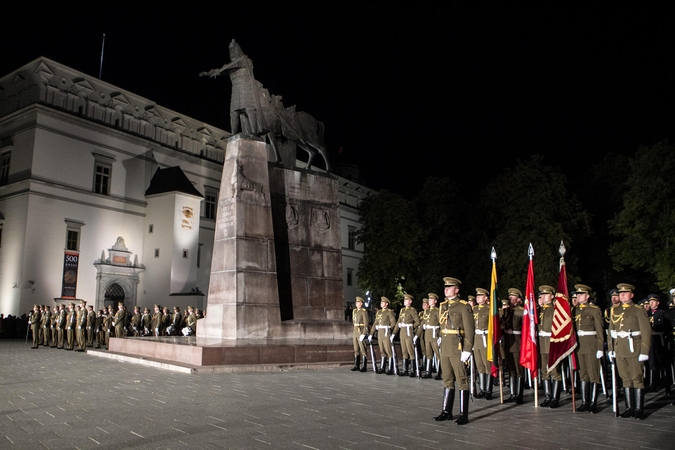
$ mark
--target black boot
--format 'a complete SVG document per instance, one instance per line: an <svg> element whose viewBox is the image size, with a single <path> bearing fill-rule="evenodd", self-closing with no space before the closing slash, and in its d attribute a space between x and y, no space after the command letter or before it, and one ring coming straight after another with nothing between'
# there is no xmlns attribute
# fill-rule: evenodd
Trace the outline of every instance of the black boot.
<svg viewBox="0 0 675 450"><path fill-rule="evenodd" d="M441 421L452 420L452 410L454 402L455 393L455 389L444 388L443 405L442 413L438 416L434 417L434 421Z"/></svg>
<svg viewBox="0 0 675 450"><path fill-rule="evenodd" d="M517 399L519 391L518 384L518 380L520 380L520 378L514 376L510 376L510 393L511 391L510 397L505 400L504 402L506 403L515 402Z"/></svg>
<svg viewBox="0 0 675 450"><path fill-rule="evenodd" d="M588 410L593 414L595 414L598 412L597 409L598 387L599 385L596 383L592 383L590 397L590 402Z"/></svg>
<svg viewBox="0 0 675 450"><path fill-rule="evenodd" d="M441 380L443 379L442 374L442 370L440 365L440 361L439 360L439 364L437 368L437 375L433 378L436 380Z"/></svg>
<svg viewBox="0 0 675 450"><path fill-rule="evenodd" d="M486 389L485 386L485 381L484 376L488 374L486 374L478 373L478 392L473 396L476 398L484 398Z"/></svg>
<svg viewBox="0 0 675 450"><path fill-rule="evenodd" d="M633 388L624 388L624 393L626 408L624 412L620 416L623 418L629 418L635 416L634 408L633 395L634 395Z"/></svg>
<svg viewBox="0 0 675 450"><path fill-rule="evenodd" d="M362 365L360 369L360 372L367 372L367 357L363 356L365 357L362 357Z"/></svg>
<svg viewBox="0 0 675 450"><path fill-rule="evenodd" d="M381 364L379 368L376 368L376 373L379 374L383 374L385 373L386 361L386 357L382 357L381 360Z"/></svg>
<svg viewBox="0 0 675 450"><path fill-rule="evenodd" d="M429 379L432 378L431 369L431 363L430 359L426 359L426 364L425 371L421 373L421 378L425 379Z"/></svg>
<svg viewBox="0 0 675 450"><path fill-rule="evenodd" d="M581 405L577 409L578 413L579 412L587 411L589 407L588 403L590 388L589 382L585 381L581 381L581 386L580 390L581 396Z"/></svg>
<svg viewBox="0 0 675 450"><path fill-rule="evenodd" d="M635 418L639 420L644 420L644 398L645 390L641 388L634 389L635 401Z"/></svg>
<svg viewBox="0 0 675 450"><path fill-rule="evenodd" d="M494 385L493 380L494 377L487 375L488 379L487 390L485 395L485 399L488 400L492 400L493 388Z"/></svg>
<svg viewBox="0 0 675 450"><path fill-rule="evenodd" d="M418 364L419 364L417 359L416 358L411 360L409 377L410 376L412 378L417 377L417 370Z"/></svg>
<svg viewBox="0 0 675 450"><path fill-rule="evenodd" d="M395 360L393 358L389 358L388 369L386 372L386 375L394 375L394 364L396 364Z"/></svg>
<svg viewBox="0 0 675 450"><path fill-rule="evenodd" d="M355 359L354 366L349 370L353 371L357 371L359 370L360 362L360 357L359 355L355 355Z"/></svg>
<svg viewBox="0 0 675 450"><path fill-rule="evenodd" d="M558 407L559 406L559 402L561 391L561 381L556 380L552 380L552 399L549 405L550 408L554 409Z"/></svg>
<svg viewBox="0 0 675 450"><path fill-rule="evenodd" d="M454 423L458 425L463 425L469 422L468 418L469 404L469 396L470 392L466 390L460 390L460 413L458 418Z"/></svg>
<svg viewBox="0 0 675 450"><path fill-rule="evenodd" d="M403 361L402 368L403 370L398 373L398 376L407 376L409 375L408 368L409 359L404 359Z"/></svg>
<svg viewBox="0 0 675 450"><path fill-rule="evenodd" d="M543 407L549 407L552 399L552 392L551 381L552 380L548 379L546 380L542 380L542 382L544 389L545 398L543 402L538 406Z"/></svg>

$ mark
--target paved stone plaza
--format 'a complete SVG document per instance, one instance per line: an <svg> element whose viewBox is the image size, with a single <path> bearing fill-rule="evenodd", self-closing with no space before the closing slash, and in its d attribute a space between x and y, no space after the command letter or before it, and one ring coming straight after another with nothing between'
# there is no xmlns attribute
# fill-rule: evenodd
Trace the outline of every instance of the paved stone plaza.
<svg viewBox="0 0 675 450"><path fill-rule="evenodd" d="M376 449L519 448L542 449L565 448L590 448L671 449L675 447L675 408L660 395L648 394L646 400L647 420L614 418L609 402L603 398L601 414L572 413L568 395L563 394L564 406L556 410L533 407L531 392L527 390L523 406L501 405L496 401L477 400L470 404L470 424L460 427L451 422L434 422L431 418L440 413L442 390L441 381L349 372L348 367L316 370L189 375L67 351L45 348L32 350L22 341L0 341L0 448L34 449L97 448L185 449L190 448Z"/></svg>

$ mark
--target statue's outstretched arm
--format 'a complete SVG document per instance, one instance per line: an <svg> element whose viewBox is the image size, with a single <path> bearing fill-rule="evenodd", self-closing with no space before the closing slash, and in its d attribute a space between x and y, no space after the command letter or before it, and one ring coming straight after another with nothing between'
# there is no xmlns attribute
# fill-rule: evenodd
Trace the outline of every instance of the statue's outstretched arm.
<svg viewBox="0 0 675 450"><path fill-rule="evenodd" d="M213 69L207 72L200 72L199 77L207 76L215 78L223 72L230 72L239 68L240 68L239 59L236 59L225 65L219 69Z"/></svg>

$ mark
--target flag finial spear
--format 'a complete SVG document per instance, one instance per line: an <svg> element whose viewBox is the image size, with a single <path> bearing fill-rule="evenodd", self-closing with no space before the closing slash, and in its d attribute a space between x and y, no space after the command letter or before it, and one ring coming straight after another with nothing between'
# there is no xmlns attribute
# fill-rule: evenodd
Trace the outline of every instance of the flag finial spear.
<svg viewBox="0 0 675 450"><path fill-rule="evenodd" d="M496 260L497 256L494 246L493 248L492 246L490 258L494 261L493 262Z"/></svg>
<svg viewBox="0 0 675 450"><path fill-rule="evenodd" d="M534 252L532 244L530 242L528 250L528 254L531 260L533 258Z"/></svg>
<svg viewBox="0 0 675 450"><path fill-rule="evenodd" d="M566 249L562 240L561 239L561 243L559 248L559 252L562 257L564 257L565 253L566 253Z"/></svg>

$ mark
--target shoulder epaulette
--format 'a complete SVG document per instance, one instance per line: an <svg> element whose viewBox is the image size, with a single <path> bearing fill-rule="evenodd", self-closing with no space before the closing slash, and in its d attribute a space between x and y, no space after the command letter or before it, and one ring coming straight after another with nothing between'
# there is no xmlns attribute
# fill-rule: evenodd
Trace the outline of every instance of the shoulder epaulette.
<svg viewBox="0 0 675 450"><path fill-rule="evenodd" d="M599 308L598 306L591 303L590 302L589 307L597 309Z"/></svg>
<svg viewBox="0 0 675 450"><path fill-rule="evenodd" d="M464 304L468 304L468 302L464 300L460 300L460 303Z"/></svg>

